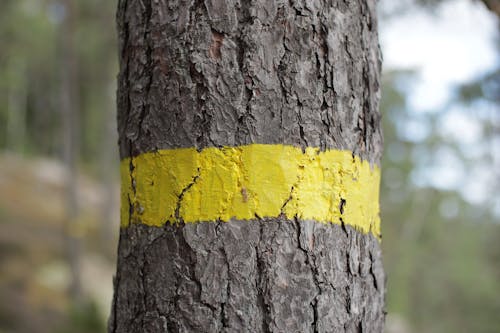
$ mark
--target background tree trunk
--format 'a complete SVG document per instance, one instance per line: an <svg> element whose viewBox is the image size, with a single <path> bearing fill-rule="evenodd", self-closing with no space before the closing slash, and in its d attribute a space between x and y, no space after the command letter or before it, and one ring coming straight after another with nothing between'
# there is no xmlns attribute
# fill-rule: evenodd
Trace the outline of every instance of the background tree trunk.
<svg viewBox="0 0 500 333"><path fill-rule="evenodd" d="M79 108L77 78L78 65L77 56L75 52L75 8L73 0L64 0L60 3L64 9L64 16L61 24L60 35L61 71L60 102L62 116L63 160L67 170L66 181L66 194L65 201L66 214L64 236L66 250L71 273L71 279L69 291L74 301L79 302L82 297L81 270L81 255L82 251L81 230L79 219L79 210L77 194L77 157L79 153L79 134L78 128Z"/></svg>
<svg viewBox="0 0 500 333"><path fill-rule="evenodd" d="M380 62L374 1L353 0L335 1L304 1L150 0L134 1L120 0L117 16L120 46L120 68L118 94L118 118L120 153L122 160L161 149L236 146L259 143L348 150L374 165L379 163L382 142L378 109ZM113 308L109 324L109 332L383 332L385 283L379 241L373 233L363 233L345 224L324 224L281 215L275 218L256 217L248 221L167 224L157 228L136 222L121 228ZM132 162L129 176L135 189ZM130 212L138 208L131 204Z"/></svg>
<svg viewBox="0 0 500 333"><path fill-rule="evenodd" d="M27 98L26 65L23 60L16 59L11 61L9 67L12 71L8 92L7 105L6 137L5 144L8 150L21 152L24 153L25 149L26 125L27 103Z"/></svg>

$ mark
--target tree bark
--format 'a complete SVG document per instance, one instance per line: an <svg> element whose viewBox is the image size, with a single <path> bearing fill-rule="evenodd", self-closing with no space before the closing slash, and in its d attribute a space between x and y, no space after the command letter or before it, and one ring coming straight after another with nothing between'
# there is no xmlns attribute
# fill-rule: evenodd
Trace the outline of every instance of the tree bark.
<svg viewBox="0 0 500 333"><path fill-rule="evenodd" d="M118 7L120 73L118 79L118 122L120 155L123 160L164 149L193 147L200 151L208 147L235 147L252 144L281 144L299 147L317 147L321 151L334 149L347 150L376 167L380 160L382 141L378 108L379 96L380 54L378 43L375 1L352 0L336 1L304 1L150 0L134 1L120 0ZM109 332L383 332L385 282L378 234L362 232L340 221L325 223L284 215L239 220L184 223L177 213L179 221L158 226L145 225L138 219L121 228L114 300L109 325ZM134 165L130 163L129 179L135 192ZM131 213L138 208L125 200L122 204Z"/></svg>

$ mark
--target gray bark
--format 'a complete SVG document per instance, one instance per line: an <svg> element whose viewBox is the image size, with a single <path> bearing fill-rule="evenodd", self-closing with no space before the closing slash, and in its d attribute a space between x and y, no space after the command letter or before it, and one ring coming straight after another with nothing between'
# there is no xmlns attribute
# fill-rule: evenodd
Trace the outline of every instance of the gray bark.
<svg viewBox="0 0 500 333"><path fill-rule="evenodd" d="M133 157L144 152L181 147L235 146L252 143L276 143L348 150L374 164L379 164L382 142L378 109L380 64L375 7L375 1L352 0L336 1L302 1L152 0L134 1L120 0L117 14L120 48L120 71L118 79L118 127L121 158ZM365 235L349 227L281 217L273 219L256 217L253 221L207 222L196 224L156 227L135 224L121 230L113 307L109 325L109 332L383 332L385 283L379 241L371 234Z"/></svg>

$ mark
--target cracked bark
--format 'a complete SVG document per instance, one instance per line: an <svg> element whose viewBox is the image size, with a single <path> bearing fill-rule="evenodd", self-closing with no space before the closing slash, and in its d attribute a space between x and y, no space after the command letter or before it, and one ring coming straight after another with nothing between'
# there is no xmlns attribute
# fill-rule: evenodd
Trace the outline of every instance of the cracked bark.
<svg viewBox="0 0 500 333"><path fill-rule="evenodd" d="M203 0L119 0L117 18L120 46L120 72L118 78L118 120L120 155L125 158L160 149L185 147L234 146L252 143L277 143L349 150L374 164L379 164L382 142L378 109L380 60L374 1L351 0L337 1L283 1L257 0L251 1ZM379 241L371 235L364 235L345 225L326 225L299 219L290 220L283 216L273 219L257 217L250 221L211 222L153 227L137 224L121 230L113 307L109 325L109 332L383 332L385 283ZM176 217L184 194L197 180L195 175L192 181L179 195ZM133 160L130 175L133 184Z"/></svg>

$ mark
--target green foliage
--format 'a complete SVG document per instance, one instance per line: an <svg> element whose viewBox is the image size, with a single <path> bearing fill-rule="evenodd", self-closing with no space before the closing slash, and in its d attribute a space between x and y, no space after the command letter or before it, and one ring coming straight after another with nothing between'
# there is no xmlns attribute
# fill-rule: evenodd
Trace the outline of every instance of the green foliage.
<svg viewBox="0 0 500 333"><path fill-rule="evenodd" d="M412 72L388 72L384 77L381 110L384 116L384 128L386 151L383 161L381 195L385 265L388 276L388 314L400 314L409 321L414 332L500 332L500 299L500 268L498 264L500 257L500 224L490 203L472 204L464 199L459 188L440 190L429 184L417 184L425 177L425 173L440 156L436 147L446 147L457 153L459 166L468 169L486 163L489 150L480 158L471 159L460 153L463 149L462 144L442 135L439 123L443 114L414 114L406 103L407 89L411 89ZM409 138L402 130L407 122L422 121L428 128L427 135L422 139ZM495 137L485 136L483 143L487 145ZM476 95L478 99L483 99L482 95ZM483 125L488 126L486 118Z"/></svg>
<svg viewBox="0 0 500 333"><path fill-rule="evenodd" d="M92 301L88 301L77 305L75 304L69 309L66 321L60 328L56 329L54 333L102 333L106 332L106 326L100 315L96 304Z"/></svg>
<svg viewBox="0 0 500 333"><path fill-rule="evenodd" d="M117 157L115 128L108 125L114 113L115 76L117 72L117 48L114 13L117 1L84 0L0 0L0 153L9 152L5 156L30 155L47 157L57 160L62 160L64 142L62 116L62 79L69 68L65 67L64 54L68 52L63 41L69 34L62 23L67 11L66 6L70 3L74 5L71 25L75 27L73 34L76 78L73 82L76 86L75 108L77 112L78 136L78 167L89 169L111 183L117 175L101 170L115 170ZM57 325L59 333L105 332L103 321L93 303L86 303L78 307L74 306L66 312L61 311L61 304L66 296L60 289L46 290L37 283L36 270L38 265L29 265L25 258L17 258L11 252L0 251L1 260L0 285L6 285L0 292L3 304L0 308L0 329L18 332L47 332ZM22 191L22 180L17 180L9 194L0 198L0 223L3 227L0 247L11 242L19 242L37 256L59 256L49 252L50 247L41 236L32 237L33 242L25 240L32 227L26 228L22 215L12 214L19 207L25 212L27 206L36 210L31 204L19 204L16 195ZM39 209L33 217L36 227L48 234L56 235L54 243L61 247L58 241L61 218L48 219L58 224L56 233ZM47 186L41 186L36 181L31 184L32 190L42 196L49 196L57 201L61 197L48 194ZM64 176L55 169L48 168L40 172L64 185ZM13 278L15 269L7 269L6 262L26 270L26 274ZM33 300L47 300L36 293L51 293L50 301L42 306ZM42 210L52 213L58 210L59 202L55 206L46 203ZM27 179L30 175L24 169L19 179ZM0 160L0 168L5 179L5 165ZM0 181L5 192L9 191L4 181ZM22 232L11 232L11 226L15 230L29 229ZM32 244L37 248L34 252L29 248ZM20 288L12 288L11 281Z"/></svg>
<svg viewBox="0 0 500 333"><path fill-rule="evenodd" d="M10 0L0 2L0 86L0 148L23 153L58 157L62 155L61 90L61 82L62 72L68 70L62 66L63 43L62 38L66 33L61 24L65 14L65 0ZM108 113L114 111L115 76L117 72L117 45L115 33L114 10L117 1L78 0L73 2L75 6L74 11L75 41L77 98L79 133L79 150L82 160L88 165L96 165L102 143L109 135L107 123Z"/></svg>
<svg viewBox="0 0 500 333"><path fill-rule="evenodd" d="M472 103L483 100L487 100L493 102L500 102L500 68L497 69L473 81L463 85L458 89L458 100L463 103Z"/></svg>

